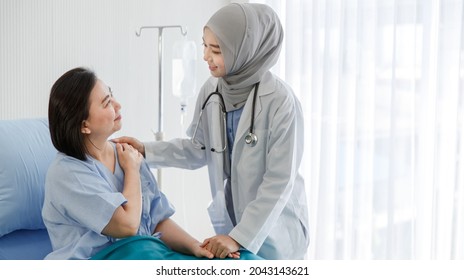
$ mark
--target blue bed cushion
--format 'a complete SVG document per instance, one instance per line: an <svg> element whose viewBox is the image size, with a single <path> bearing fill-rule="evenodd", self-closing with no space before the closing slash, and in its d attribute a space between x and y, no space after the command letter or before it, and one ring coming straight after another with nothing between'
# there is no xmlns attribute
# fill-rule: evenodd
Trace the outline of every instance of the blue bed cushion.
<svg viewBox="0 0 464 280"><path fill-rule="evenodd" d="M16 230L27 229L32 230L45 228L41 214L41 210L43 205L45 176L49 165L56 155L56 151L51 142L47 119L24 119L22 120L0 120L0 219L1 223L0 230L0 237Z"/></svg>
<svg viewBox="0 0 464 280"><path fill-rule="evenodd" d="M48 233L46 229L42 229L38 230L21 230L15 231L0 238L0 260L41 260L52 251L52 248Z"/></svg>

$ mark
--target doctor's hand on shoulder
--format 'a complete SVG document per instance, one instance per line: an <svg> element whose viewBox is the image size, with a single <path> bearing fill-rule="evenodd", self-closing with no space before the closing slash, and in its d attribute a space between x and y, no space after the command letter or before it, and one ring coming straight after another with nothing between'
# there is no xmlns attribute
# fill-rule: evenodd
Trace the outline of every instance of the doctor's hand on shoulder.
<svg viewBox="0 0 464 280"><path fill-rule="evenodd" d="M126 143L130 145L136 149L145 157L145 147L142 142L133 137L123 136L124 137L120 137L113 139L111 139L112 142L121 144Z"/></svg>
<svg viewBox="0 0 464 280"><path fill-rule="evenodd" d="M210 238L205 239L201 247L205 248L209 251L214 254L215 257L220 258L224 258L228 257L237 259L240 258L240 252L238 251L240 248L240 244L234 240L234 239L227 235L217 235Z"/></svg>

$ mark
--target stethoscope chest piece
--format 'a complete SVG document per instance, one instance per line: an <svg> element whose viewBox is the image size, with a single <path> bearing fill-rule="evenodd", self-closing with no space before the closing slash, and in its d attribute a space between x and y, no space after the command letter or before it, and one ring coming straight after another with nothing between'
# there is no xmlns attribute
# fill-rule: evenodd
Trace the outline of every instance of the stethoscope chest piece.
<svg viewBox="0 0 464 280"><path fill-rule="evenodd" d="M258 136L257 138L256 134L249 132L251 133L248 133L245 137L245 143L252 146L255 146L258 140Z"/></svg>

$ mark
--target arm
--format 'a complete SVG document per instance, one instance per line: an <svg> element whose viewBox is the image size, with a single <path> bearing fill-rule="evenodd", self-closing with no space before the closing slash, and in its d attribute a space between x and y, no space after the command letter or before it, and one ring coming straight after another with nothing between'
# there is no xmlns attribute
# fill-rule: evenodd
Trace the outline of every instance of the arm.
<svg viewBox="0 0 464 280"><path fill-rule="evenodd" d="M116 209L111 219L102 232L103 234L118 238L136 235L140 225L141 218L142 202L141 187L140 174L139 170L142 159L142 155L134 148L127 144L117 144L116 148L118 153L119 162L124 172L124 188L122 192L123 195L128 201Z"/></svg>
<svg viewBox="0 0 464 280"><path fill-rule="evenodd" d="M153 141L144 143L144 154L149 165L154 168L167 167L172 167L188 169L196 169L202 167L207 164L207 156L206 151L195 147L192 143L190 138L178 138L167 141ZM203 89L202 89L197 99L193 119L187 130L187 135L191 138L193 135L193 131L199 121L199 116L201 111L202 95ZM203 133L203 126L199 125L196 137L204 144Z"/></svg>
<svg viewBox="0 0 464 280"><path fill-rule="evenodd" d="M160 239L168 245L172 249L181 253L193 255L197 257L206 257L211 259L215 256L206 249L201 247L201 243L194 238L186 232L180 227L172 220L168 218L160 222L155 228L155 232L161 232L162 234Z"/></svg>
<svg viewBox="0 0 464 280"><path fill-rule="evenodd" d="M207 158L204 150L198 149L192 146L190 139L183 139L179 138L168 141L156 141L143 143L132 137L124 136L110 140L116 143L127 143L135 148L146 158L147 162L150 166L155 168L164 167L173 167L193 170L205 166Z"/></svg>

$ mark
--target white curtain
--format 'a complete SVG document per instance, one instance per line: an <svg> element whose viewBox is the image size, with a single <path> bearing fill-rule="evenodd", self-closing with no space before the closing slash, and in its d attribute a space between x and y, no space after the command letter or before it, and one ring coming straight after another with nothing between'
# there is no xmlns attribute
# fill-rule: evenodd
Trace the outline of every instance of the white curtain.
<svg viewBox="0 0 464 280"><path fill-rule="evenodd" d="M254 2L267 3L278 12L285 29L285 44L280 61L273 71L291 84L303 104L305 113L305 159L303 169L306 181L310 214L311 245L307 254L310 259L464 259L464 5L462 0L271 0Z"/></svg>

